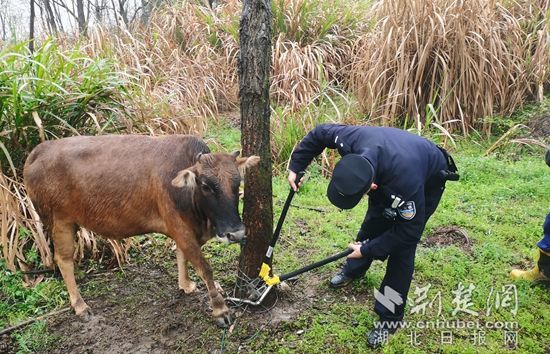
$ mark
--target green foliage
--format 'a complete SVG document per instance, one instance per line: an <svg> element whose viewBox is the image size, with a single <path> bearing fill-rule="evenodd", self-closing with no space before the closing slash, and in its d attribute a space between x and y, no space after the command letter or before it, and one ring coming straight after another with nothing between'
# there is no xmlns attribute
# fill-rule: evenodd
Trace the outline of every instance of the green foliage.
<svg viewBox="0 0 550 354"><path fill-rule="evenodd" d="M350 98L343 95L336 89L324 82L322 86L320 94L314 99L312 104L296 111L290 110L286 107L276 106L272 108L271 131L274 168L280 171L284 171L292 152L295 147L304 136L318 124L329 122L342 123L350 116L358 117L353 107L353 102ZM327 168L326 163L321 164Z"/></svg>
<svg viewBox="0 0 550 354"><path fill-rule="evenodd" d="M99 57L89 58L79 46L70 50L62 49L55 40L47 40L33 53L29 53L26 42L20 42L4 48L0 53L0 137L0 141L7 149L0 160L6 172L8 166L6 162L10 155L15 168L20 168L27 153L41 141L41 137L48 139L81 134L95 134L105 131L116 131L120 127L119 114L125 111L122 100L127 82L124 75L116 71L111 60Z"/></svg>
<svg viewBox="0 0 550 354"><path fill-rule="evenodd" d="M457 183L449 182L439 208L431 219L423 236L424 241L437 227L453 225L465 229L473 249L468 253L456 245L436 247L420 246L417 252L415 276L409 296L414 299L413 290L431 283L429 299L441 291L443 312L446 318L458 318L462 320L499 321L517 321L519 326L519 352L546 353L549 348L539 340L548 335L548 320L550 313L546 304L550 299L547 289L543 286L532 286L527 282L516 282L519 303L517 316L513 316L508 309L502 308L488 315L485 311L491 290L500 290L503 285L513 284L508 275L512 267L527 267L531 265L537 242L542 235L542 224L550 203L550 172L544 163L541 149L537 155L525 154L519 160L505 155L482 157L486 145L476 146L467 141L458 141L454 156L463 178ZM315 283L314 305L305 306L298 318L290 322L276 332L256 340L254 348L267 348L271 352L319 352L370 353L365 342L365 332L372 328L376 315L373 311L374 301L372 297L373 288L378 287L385 272L385 262L375 262L365 277L349 289L332 291L325 284L341 264L333 264L301 276L299 283L311 284L312 279L318 279L319 283ZM315 171L293 201L294 208L290 209L275 255L274 270L278 274L287 272L340 251L354 239L367 206L366 200L350 211L341 211L331 206L325 195L328 181ZM439 329L417 330L422 345L415 347L410 344L412 328L397 332L382 351L386 353L463 352L499 352L504 350L502 330L486 330L486 345L474 345L471 339L472 331L456 330L453 345L441 345ZM479 313L478 317L465 314L450 315L456 305L452 301L459 282L466 286L474 283L473 306ZM274 189L276 218L288 190L285 177L276 178ZM411 314L409 305L405 318L411 321L433 320L439 318L428 308L426 315ZM318 170L314 164L309 170ZM321 211L316 211L305 208L315 208Z"/></svg>
<svg viewBox="0 0 550 354"><path fill-rule="evenodd" d="M360 14L370 7L370 1L336 1L332 0L328 1L312 0L272 0L273 27L273 38L281 36L285 39L293 41L302 45L312 44L319 41L331 41L331 36L342 35L346 31L348 35L355 29L362 24L363 18Z"/></svg>
<svg viewBox="0 0 550 354"><path fill-rule="evenodd" d="M30 325L24 330L22 332L18 332L12 335L19 347L17 354L42 352L46 352L50 347L58 338L58 337L47 332L47 324L41 320Z"/></svg>
<svg viewBox="0 0 550 354"><path fill-rule="evenodd" d="M41 282L37 286L31 288L24 286L23 280L23 276L20 272L14 273L8 270L5 266L4 261L0 260L0 329L15 324L30 318L42 315L56 308L66 304L67 294L64 284L61 280L51 279L47 279Z"/></svg>

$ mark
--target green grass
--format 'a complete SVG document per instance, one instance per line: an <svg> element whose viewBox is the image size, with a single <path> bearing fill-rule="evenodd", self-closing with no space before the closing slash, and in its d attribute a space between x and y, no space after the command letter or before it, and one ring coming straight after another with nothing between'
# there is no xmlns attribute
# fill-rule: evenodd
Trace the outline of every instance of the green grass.
<svg viewBox="0 0 550 354"><path fill-rule="evenodd" d="M23 331L14 333L12 337L16 342L19 347L17 354L29 353L33 353L47 351L54 344L58 337L47 332L47 324L41 320L30 325Z"/></svg>
<svg viewBox="0 0 550 354"><path fill-rule="evenodd" d="M67 293L62 281L54 278L47 278L36 286L32 288L24 286L22 273L13 273L7 270L3 261L0 261L0 329L23 321L29 318L42 315L58 307L62 306L66 303Z"/></svg>
<svg viewBox="0 0 550 354"><path fill-rule="evenodd" d="M508 276L511 269L519 264L525 266L532 265L536 242L542 237L542 224L550 204L550 171L544 163L542 149L513 149L507 146L494 155L483 157L484 153L491 143L458 139L457 152L453 153L462 177L458 183L449 182L439 208L428 224L423 238L439 226L453 225L465 229L472 245L470 254L455 246L436 248L419 247L417 254L416 271L409 298L413 300L415 287L431 286L427 296L430 301L440 292L442 313L439 317L435 308L428 308L425 314L410 314L410 305L406 312L406 319L415 322L441 319L485 322L509 321L518 323L518 347L515 352L548 353L550 313L547 305L550 301L550 294L545 286L522 282L512 282ZM250 346L258 350L274 352L342 352L346 353L367 352L364 334L374 325L373 288L379 285L385 271L385 263L375 262L365 278L353 286L351 293L364 300L358 301L345 300L333 305L307 309L294 321L275 331L261 333ZM309 168L312 174L292 203L301 207L320 208L321 212L296 207L290 209L274 256L274 269L277 274L284 273L343 250L355 236L367 207L366 200L350 211L341 211L330 205L325 195L327 180L319 175L319 166L315 164ZM484 329L484 345L474 344L472 338L477 330L453 329L453 345L441 345L441 329L404 329L390 339L390 344L382 350L386 353L433 352L458 353L497 352L504 351L504 330ZM466 287L473 283L472 309L478 312L478 316L460 312L453 316L455 293L460 282ZM510 307L495 309L496 291L503 295L503 286L514 284L517 290L518 310L516 315L512 315ZM274 178L274 211L277 218L289 189L284 174ZM238 251L213 244L207 248L221 264L238 255ZM326 280L340 267L339 262L314 271L315 276ZM320 283L318 291L340 297L340 291L331 292L325 284ZM421 344L417 347L409 345L415 331ZM491 313L487 314L488 304L493 307ZM298 329L306 332L297 335Z"/></svg>
<svg viewBox="0 0 550 354"><path fill-rule="evenodd" d="M53 278L47 278L34 287L26 287L23 282L23 277L20 272L14 273L10 272L6 267L4 262L0 260L0 329L2 329L45 314L68 305L68 294L62 280ZM55 342L55 336L47 333L45 322L38 321L20 330L11 333L12 338L18 346L18 353L30 353L45 350Z"/></svg>

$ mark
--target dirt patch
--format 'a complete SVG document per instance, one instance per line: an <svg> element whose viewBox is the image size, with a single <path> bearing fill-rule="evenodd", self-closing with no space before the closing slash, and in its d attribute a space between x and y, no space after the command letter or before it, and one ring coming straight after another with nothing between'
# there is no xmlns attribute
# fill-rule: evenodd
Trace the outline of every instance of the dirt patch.
<svg viewBox="0 0 550 354"><path fill-rule="evenodd" d="M444 226L436 229L429 235L425 238L422 244L427 247L447 247L451 245L455 245L467 253L471 253L472 244L465 230L461 228L454 226Z"/></svg>
<svg viewBox="0 0 550 354"><path fill-rule="evenodd" d="M306 220L299 218L297 220L296 218L295 224L297 227L299 231L300 236L302 236L308 233L310 230L309 226Z"/></svg>
<svg viewBox="0 0 550 354"><path fill-rule="evenodd" d="M4 336L0 336L0 353L16 353L18 348L16 343L15 342L11 337L7 335L2 335Z"/></svg>
<svg viewBox="0 0 550 354"><path fill-rule="evenodd" d="M349 302L372 303L370 292L358 291L352 287L338 290L329 289L327 271L315 270L289 282L290 288L285 291L273 290L274 298L257 308L232 307L235 320L234 326L228 330L219 329L212 318L209 300L205 287L193 273L199 287L195 293L187 295L178 290L175 256L165 256L139 259L135 264L124 267L124 272L104 270L84 276L78 280L85 301L91 306L94 316L90 322L80 322L72 311L50 317L46 321L46 335L57 339L41 353L107 353L111 354L134 353L215 353L226 352L230 353L263 351L275 338L283 336L289 331L303 333L309 324L296 320L302 316L310 316L316 313L328 313L334 305ZM9 336L0 338L0 353L14 353L19 349ZM236 274L236 263L222 270L227 274ZM227 291L231 291L233 284L221 284ZM221 270L216 270L218 282L222 279ZM300 220L298 226L305 229L309 227Z"/></svg>
<svg viewBox="0 0 550 354"><path fill-rule="evenodd" d="M527 123L527 125L531 131L530 136L534 138L538 138L547 139L550 137L550 113L545 113L540 115L536 116Z"/></svg>
<svg viewBox="0 0 550 354"><path fill-rule="evenodd" d="M257 338L267 338L289 326L302 314L340 301L344 293L331 291L324 283L326 279L314 273L291 283L288 291L274 291L275 299L263 308L258 308L254 311L237 307L232 309L236 319L235 327L225 331L217 327L212 319L209 301L204 284L198 280L198 291L188 296L177 289L177 272L175 264L165 268L158 263L148 261L144 264L128 266L121 272L109 272L89 275L79 281L83 296L94 312L94 318L86 323L79 321L71 311L47 319L47 334L59 339L43 353L107 353L111 354L134 353L168 353L181 352L190 353L219 352L223 346L225 352L244 352L261 350L262 341ZM0 338L0 353L15 353L18 347L9 336ZM222 284L226 290L231 290L231 284Z"/></svg>
<svg viewBox="0 0 550 354"><path fill-rule="evenodd" d="M126 268L123 274L106 273L99 279L85 281L83 286L85 298L95 314L91 321L84 323L79 321L71 312L49 321L48 328L51 333L62 338L47 352L64 353L82 352L89 353L164 353L184 350L187 345L193 348L203 348L202 344L195 342L199 339L195 334L210 330L211 323L202 319L209 318L208 302L204 288L192 295L185 295L177 289L177 278L161 267L153 264ZM101 296L86 296L86 292L96 291L100 288Z"/></svg>

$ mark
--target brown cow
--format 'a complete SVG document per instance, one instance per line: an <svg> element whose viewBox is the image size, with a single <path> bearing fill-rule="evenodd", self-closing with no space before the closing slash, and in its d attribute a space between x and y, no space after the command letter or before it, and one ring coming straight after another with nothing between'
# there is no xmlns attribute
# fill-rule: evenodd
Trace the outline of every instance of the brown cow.
<svg viewBox="0 0 550 354"><path fill-rule="evenodd" d="M213 278L211 267L202 254L201 247L207 240L215 236L221 241L236 242L244 238L244 227L238 213L238 194L242 171L260 161L258 156L236 158L240 154L212 153L204 142L196 137L179 135L156 137L126 135L122 136L80 136L44 142L36 147L28 157L24 170L24 178L28 193L39 214L46 231L52 235L56 262L64 278L75 313L86 320L91 317L92 312L79 293L74 276L74 235L78 225L110 238L117 239L154 232L165 234L176 242L179 288L188 293L195 291L195 284L190 281L187 270L188 261L194 266L198 274L206 284L216 322L224 327L231 323L230 313Z"/></svg>

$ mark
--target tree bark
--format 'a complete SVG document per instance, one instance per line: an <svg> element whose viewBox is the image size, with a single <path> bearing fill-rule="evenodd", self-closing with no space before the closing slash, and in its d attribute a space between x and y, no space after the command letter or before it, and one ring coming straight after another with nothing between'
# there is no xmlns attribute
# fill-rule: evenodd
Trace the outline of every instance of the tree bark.
<svg viewBox="0 0 550 354"><path fill-rule="evenodd" d="M34 53L34 43L35 31L34 27L35 23L35 4L34 0L30 0L30 14L29 35L29 49L30 53Z"/></svg>
<svg viewBox="0 0 550 354"><path fill-rule="evenodd" d="M77 0L77 19L79 30L80 35L85 36L87 35L87 27L85 14L84 9L84 0Z"/></svg>
<svg viewBox="0 0 550 354"><path fill-rule="evenodd" d="M272 171L270 137L270 105L269 96L271 60L271 25L272 21L271 2L267 0L244 0L240 26L240 54L238 66L241 116L241 143L243 150L243 156L257 155L262 158L258 166L247 171L246 176L243 217L247 233L247 241L241 252L239 263L239 269L251 278L257 277L273 231L272 188Z"/></svg>
<svg viewBox="0 0 550 354"><path fill-rule="evenodd" d="M4 14L0 12L0 20L2 32L2 38L1 36L2 41L6 41L7 40L6 25L6 19L3 17L5 16Z"/></svg>
<svg viewBox="0 0 550 354"><path fill-rule="evenodd" d="M127 29L128 27L129 29L128 9L127 8L127 0L118 0L119 6L119 13Z"/></svg>
<svg viewBox="0 0 550 354"><path fill-rule="evenodd" d="M50 34L57 34L57 28L55 20L55 16L51 6L50 0L43 0L45 17L46 19L47 25L49 29Z"/></svg>

